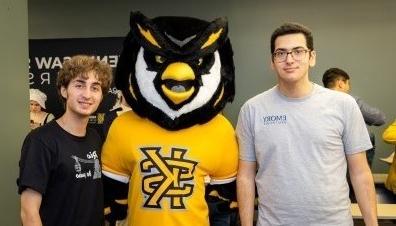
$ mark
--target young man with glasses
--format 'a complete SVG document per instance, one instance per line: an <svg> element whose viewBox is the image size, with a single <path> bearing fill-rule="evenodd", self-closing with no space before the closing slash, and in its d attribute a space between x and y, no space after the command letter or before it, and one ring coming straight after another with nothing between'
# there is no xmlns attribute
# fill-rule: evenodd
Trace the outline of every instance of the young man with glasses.
<svg viewBox="0 0 396 226"><path fill-rule="evenodd" d="M364 151L371 148L370 140L361 114L355 101L351 96L324 88L311 82L309 78L309 68L316 64L316 53L313 47L313 38L309 29L302 25L288 22L275 30L271 38L272 69L276 72L278 84L272 88L248 100L242 107L237 124L237 132L240 150L240 157L237 181L238 201L242 226L253 225L255 184L258 192L258 211L257 225L328 225L349 226L353 224L350 208L349 190L346 178L347 165L360 208L366 225L377 225L375 189L371 173L367 163Z"/></svg>

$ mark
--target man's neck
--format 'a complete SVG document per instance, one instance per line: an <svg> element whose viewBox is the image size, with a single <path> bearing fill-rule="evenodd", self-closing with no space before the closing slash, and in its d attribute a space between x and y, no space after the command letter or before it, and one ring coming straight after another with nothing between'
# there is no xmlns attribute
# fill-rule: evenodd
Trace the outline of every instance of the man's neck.
<svg viewBox="0 0 396 226"><path fill-rule="evenodd" d="M330 89L341 92L345 93L349 93L344 90L344 89L336 87L334 87L330 88Z"/></svg>
<svg viewBox="0 0 396 226"><path fill-rule="evenodd" d="M89 118L90 117L80 117L66 113L63 115L58 119L57 118L57 123L66 131L71 134L75 136L79 136L81 137L86 135L86 130Z"/></svg>
<svg viewBox="0 0 396 226"><path fill-rule="evenodd" d="M304 97L308 95L312 92L313 88L313 83L307 79L305 80L299 81L292 83L285 82L279 81L278 86L281 93L286 96L292 98L300 98Z"/></svg>

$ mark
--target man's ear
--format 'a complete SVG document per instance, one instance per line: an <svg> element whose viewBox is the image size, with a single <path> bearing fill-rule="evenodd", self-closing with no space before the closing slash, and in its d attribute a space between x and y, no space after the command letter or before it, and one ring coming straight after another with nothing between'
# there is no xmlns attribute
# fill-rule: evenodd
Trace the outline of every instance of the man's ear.
<svg viewBox="0 0 396 226"><path fill-rule="evenodd" d="M65 99L67 99L67 89L63 86L61 86L60 90L61 96Z"/></svg>
<svg viewBox="0 0 396 226"><path fill-rule="evenodd" d="M345 84L345 82L341 79L337 79L336 82L336 86L338 89L339 90L344 90Z"/></svg>
<svg viewBox="0 0 396 226"><path fill-rule="evenodd" d="M338 79L336 81L336 86L337 88L341 88L342 84L341 85L341 81L342 80Z"/></svg>
<svg viewBox="0 0 396 226"><path fill-rule="evenodd" d="M314 67L316 63L316 53L313 49L310 53L309 64L310 67Z"/></svg>
<svg viewBox="0 0 396 226"><path fill-rule="evenodd" d="M271 57L271 62L270 63L272 71L273 70L275 70L274 62L272 58Z"/></svg>

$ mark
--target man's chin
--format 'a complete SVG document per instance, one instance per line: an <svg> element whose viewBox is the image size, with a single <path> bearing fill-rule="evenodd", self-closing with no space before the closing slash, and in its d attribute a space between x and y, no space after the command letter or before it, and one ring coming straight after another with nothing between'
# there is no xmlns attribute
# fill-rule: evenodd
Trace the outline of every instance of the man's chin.
<svg viewBox="0 0 396 226"><path fill-rule="evenodd" d="M82 117L88 117L94 114L95 111L91 110L80 110L76 112L76 113Z"/></svg>

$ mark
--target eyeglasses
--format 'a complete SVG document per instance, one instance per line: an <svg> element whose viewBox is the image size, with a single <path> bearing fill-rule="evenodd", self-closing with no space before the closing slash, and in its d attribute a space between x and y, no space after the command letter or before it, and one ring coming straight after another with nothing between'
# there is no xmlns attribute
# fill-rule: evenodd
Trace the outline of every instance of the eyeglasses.
<svg viewBox="0 0 396 226"><path fill-rule="evenodd" d="M282 62L286 61L288 55L289 55L290 53L294 60L299 61L303 60L305 57L307 52L309 52L312 50L299 48L300 49L293 49L290 51L285 51L283 50L277 51L272 54L273 56L273 60L276 62Z"/></svg>

